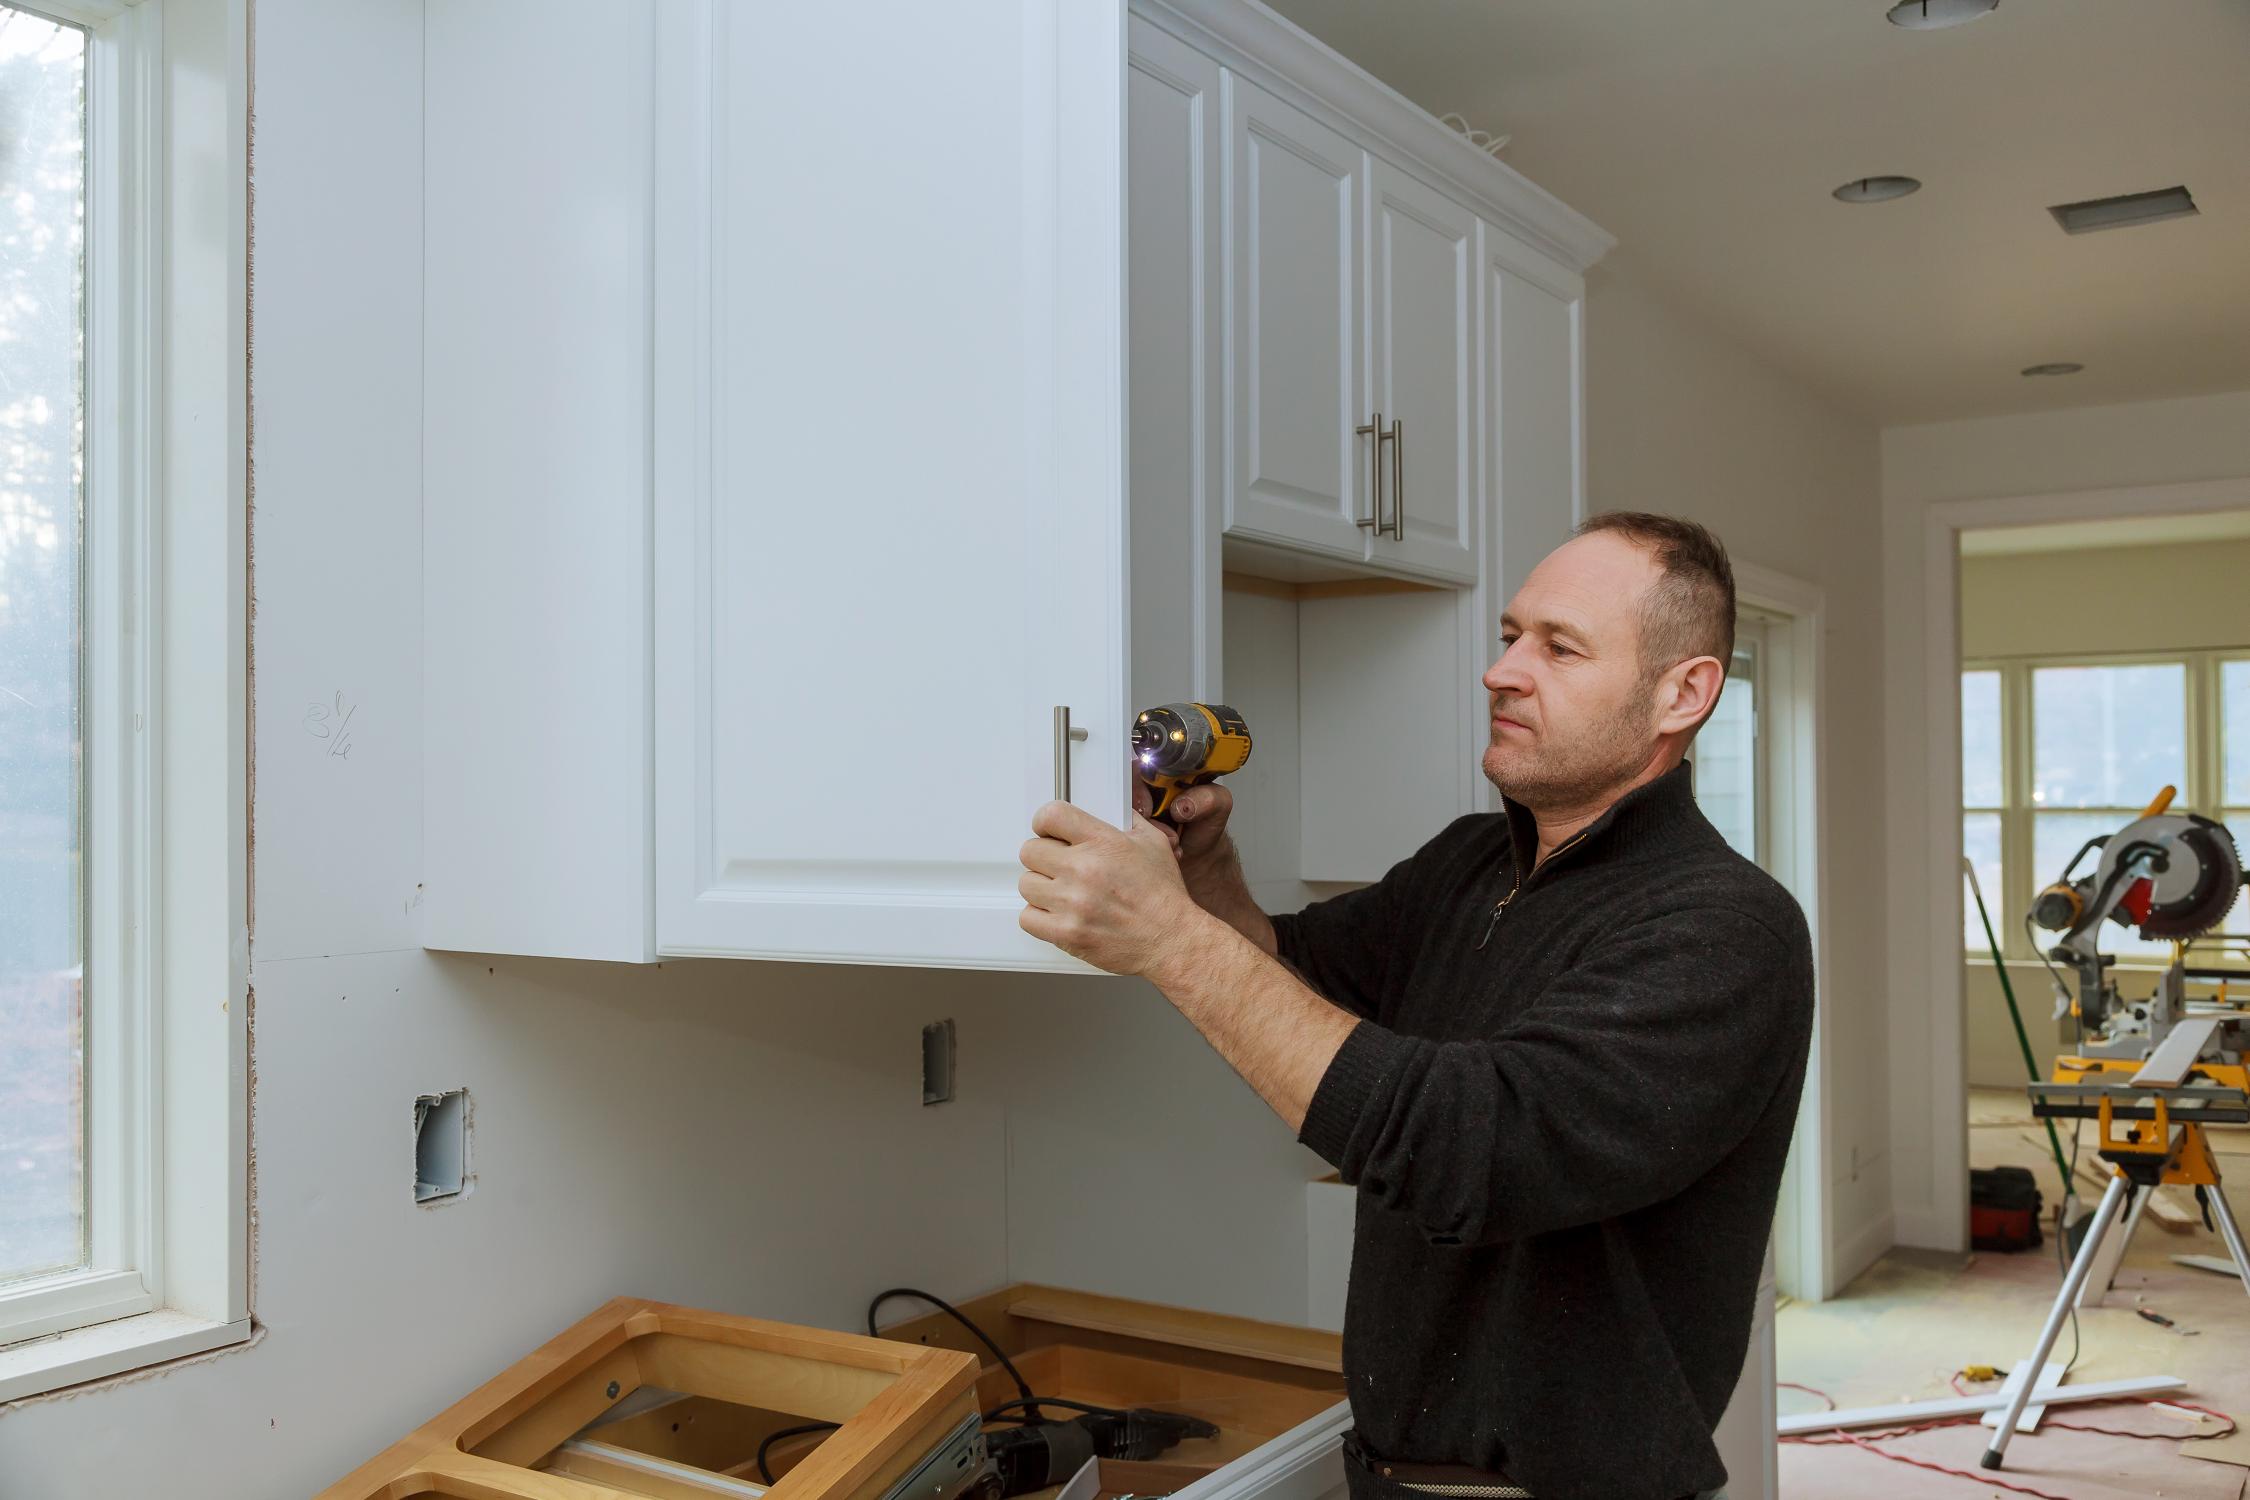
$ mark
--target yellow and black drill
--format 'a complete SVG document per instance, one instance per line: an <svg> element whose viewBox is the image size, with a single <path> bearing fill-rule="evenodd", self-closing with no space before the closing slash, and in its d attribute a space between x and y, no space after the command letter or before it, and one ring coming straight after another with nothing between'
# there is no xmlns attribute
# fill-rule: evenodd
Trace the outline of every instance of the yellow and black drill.
<svg viewBox="0 0 2250 1500"><path fill-rule="evenodd" d="M1253 744L1244 718L1230 707L1183 701L1149 709L1138 714L1130 737L1135 771L1156 797L1152 817L1163 818L1182 790L1240 769L1248 760Z"/></svg>

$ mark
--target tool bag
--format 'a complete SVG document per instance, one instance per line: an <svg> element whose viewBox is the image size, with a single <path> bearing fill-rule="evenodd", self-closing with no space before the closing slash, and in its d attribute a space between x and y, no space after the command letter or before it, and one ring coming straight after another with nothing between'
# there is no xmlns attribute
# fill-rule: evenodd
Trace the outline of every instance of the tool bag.
<svg viewBox="0 0 2250 1500"><path fill-rule="evenodd" d="M2024 1167L2008 1166L1971 1170L1970 1219L1972 1249L1982 1251L2014 1252L2039 1247L2043 1242L2043 1198L2032 1173Z"/></svg>

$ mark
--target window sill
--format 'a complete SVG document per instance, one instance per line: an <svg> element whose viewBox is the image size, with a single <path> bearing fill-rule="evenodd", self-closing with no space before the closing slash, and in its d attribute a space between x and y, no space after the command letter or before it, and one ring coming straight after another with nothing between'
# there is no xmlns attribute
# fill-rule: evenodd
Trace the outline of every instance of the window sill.
<svg viewBox="0 0 2250 1500"><path fill-rule="evenodd" d="M155 1311L115 1320L0 1348L0 1405L95 1380L99 1380L249 1340L253 1329L249 1319L224 1324L173 1311Z"/></svg>

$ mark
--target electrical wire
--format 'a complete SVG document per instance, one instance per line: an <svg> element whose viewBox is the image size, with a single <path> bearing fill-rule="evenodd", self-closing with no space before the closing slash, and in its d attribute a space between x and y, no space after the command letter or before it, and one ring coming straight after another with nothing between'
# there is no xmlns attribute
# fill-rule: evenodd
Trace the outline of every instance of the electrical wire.
<svg viewBox="0 0 2250 1500"><path fill-rule="evenodd" d="M988 1422L1005 1421L1028 1423L1043 1420L1036 1410L1039 1405L1052 1405L1092 1415L1125 1418L1131 1414L1122 1409L1051 1396L1005 1401L983 1413L983 1420ZM1027 1408L1025 1412L1017 1412L1016 1408Z"/></svg>
<svg viewBox="0 0 2250 1500"><path fill-rule="evenodd" d="M1888 1460L2045 1500L2070 1500L2066 1497L1999 1479L1989 1471L1973 1471L1956 1468L1882 1448L1879 1443L1926 1432L1962 1426L1982 1427L1980 1415L1963 1415L1863 1433L1838 1428L1827 1432L1785 1435L1778 1441L1812 1447L1849 1445ZM2106 1435L2142 1439L2173 1440L2174 1434L2103 1428L2049 1417L2041 1425ZM2189 1409L2228 1423L2225 1431L2211 1436L2222 1437L2239 1430L2239 1424L2229 1415L2179 1400L2139 1402L2150 1407L2164 1405ZM1790 1382L1778 1383L1817 1396L1833 1411L1835 1402L1824 1392Z"/></svg>
<svg viewBox="0 0 2250 1500"><path fill-rule="evenodd" d="M869 1304L866 1319L869 1336L878 1337L876 1314L883 1303L896 1297L912 1297L931 1304L956 1321L989 1350L1010 1377L1020 1393L1020 1401L1011 1405L1028 1403L1033 1420L1038 1420L1038 1399L1014 1363L985 1332L964 1314L944 1300L922 1290L906 1287L895 1287L879 1293Z"/></svg>

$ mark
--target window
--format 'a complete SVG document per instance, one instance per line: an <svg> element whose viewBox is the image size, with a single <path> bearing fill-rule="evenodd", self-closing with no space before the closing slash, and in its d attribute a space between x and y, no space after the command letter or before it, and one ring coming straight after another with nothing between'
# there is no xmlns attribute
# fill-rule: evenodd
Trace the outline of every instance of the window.
<svg viewBox="0 0 2250 1500"><path fill-rule="evenodd" d="M244 39L223 0L0 0L0 1402L246 1338L247 1126L242 958L244 590L236 579L159 593L152 584L176 557L242 556L242 349L244 238L229 228L172 243L165 224L239 225ZM167 108L173 71L195 82ZM182 21L166 55L166 17Z"/></svg>
<svg viewBox="0 0 2250 1500"><path fill-rule="evenodd" d="M0 316L0 1056L0 1226L0 1285L82 1268L88 1259L83 1055L85 959L83 664L84 360L87 34L85 29L0 5Z"/></svg>
<svg viewBox="0 0 2250 1500"><path fill-rule="evenodd" d="M2250 834L2250 652L2185 652L2161 658L2008 661L1973 664L1962 672L1963 851L1973 865L2003 951L2018 958L2032 955L2022 919L2037 889L2058 878L2089 839L2113 833L2140 813L2165 784L2179 789L2175 807L2220 818L2240 837ZM2105 934L2104 949L2124 959L2161 960L2169 946L2117 928ZM1972 901L1966 908L1964 942L1973 954L1991 951ZM2239 901L2226 930L2250 932L2250 911ZM2099 851L2089 851L2074 873L2088 873Z"/></svg>
<svg viewBox="0 0 2250 1500"><path fill-rule="evenodd" d="M1759 732L1763 707L1761 679L1767 628L1763 618L1745 613L1738 618L1736 644L1719 702L1698 734L1693 748L1694 792L1700 808L1736 851L1764 866L1767 862L1765 819L1761 815L1764 792L1765 753Z"/></svg>

